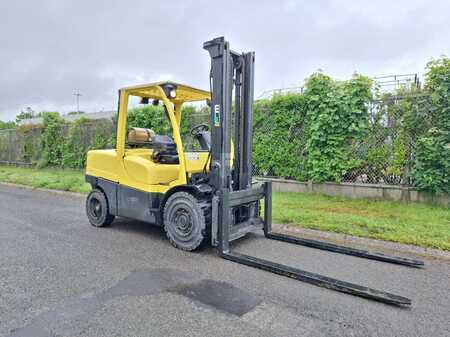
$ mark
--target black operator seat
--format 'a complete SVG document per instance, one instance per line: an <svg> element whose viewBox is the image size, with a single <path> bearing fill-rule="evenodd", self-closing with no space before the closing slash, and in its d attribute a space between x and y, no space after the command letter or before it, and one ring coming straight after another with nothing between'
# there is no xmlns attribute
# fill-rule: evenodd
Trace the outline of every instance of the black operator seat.
<svg viewBox="0 0 450 337"><path fill-rule="evenodd" d="M152 160L157 163L166 164L179 164L179 159L175 144L172 138L166 135L157 135L153 130L144 128L137 128L133 127L128 130L127 135L127 144L132 147L140 147L147 146L153 149Z"/></svg>
<svg viewBox="0 0 450 337"><path fill-rule="evenodd" d="M153 152L152 157L153 161L163 164L179 164L179 157L177 152L176 145L172 138L166 135L156 135L153 137L152 144Z"/></svg>

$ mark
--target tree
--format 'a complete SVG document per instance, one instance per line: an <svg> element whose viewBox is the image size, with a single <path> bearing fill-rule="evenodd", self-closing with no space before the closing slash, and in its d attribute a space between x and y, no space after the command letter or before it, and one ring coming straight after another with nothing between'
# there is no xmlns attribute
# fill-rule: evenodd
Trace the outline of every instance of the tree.
<svg viewBox="0 0 450 337"><path fill-rule="evenodd" d="M35 117L35 113L33 109L30 107L28 107L24 109L26 110L22 110L16 117L16 123L20 123L23 120L30 119L34 117Z"/></svg>
<svg viewBox="0 0 450 337"><path fill-rule="evenodd" d="M63 163L63 158L65 146L65 142L64 135L63 131L64 121L60 116L58 112L43 112L42 115L44 123L44 130L41 137L42 151L42 159L38 166L61 166Z"/></svg>

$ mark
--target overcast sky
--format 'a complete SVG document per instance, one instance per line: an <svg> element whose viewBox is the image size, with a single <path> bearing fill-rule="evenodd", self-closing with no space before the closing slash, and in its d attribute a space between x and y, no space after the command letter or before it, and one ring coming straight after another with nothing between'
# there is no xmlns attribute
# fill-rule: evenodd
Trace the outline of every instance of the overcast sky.
<svg viewBox="0 0 450 337"><path fill-rule="evenodd" d="M331 0L309 1L224 1L80 0L75 1L53 0L0 0L0 120L12 119L22 109L29 106L35 111L56 110L64 113L76 109L74 92L77 88L81 92L80 109L86 112L116 109L118 87L168 79L203 88L208 87L209 59L207 52L202 49L202 42L224 34L235 51L256 51L256 97L266 90L300 85L307 76L319 68L339 79L350 78L354 70L370 76L396 73L423 72L424 65L433 57L450 54L450 0L335 1Z"/></svg>

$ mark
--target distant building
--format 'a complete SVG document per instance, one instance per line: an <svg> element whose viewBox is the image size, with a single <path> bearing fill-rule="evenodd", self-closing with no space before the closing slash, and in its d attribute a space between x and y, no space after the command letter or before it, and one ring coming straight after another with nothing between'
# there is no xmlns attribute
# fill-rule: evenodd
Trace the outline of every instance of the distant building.
<svg viewBox="0 0 450 337"><path fill-rule="evenodd" d="M69 115L68 114L60 116L65 120L69 122L72 122L82 117L92 120L105 119L110 119L118 112L116 111L101 111L99 112L85 113ZM21 120L18 125L36 125L43 124L43 118L41 117L33 117L35 118Z"/></svg>

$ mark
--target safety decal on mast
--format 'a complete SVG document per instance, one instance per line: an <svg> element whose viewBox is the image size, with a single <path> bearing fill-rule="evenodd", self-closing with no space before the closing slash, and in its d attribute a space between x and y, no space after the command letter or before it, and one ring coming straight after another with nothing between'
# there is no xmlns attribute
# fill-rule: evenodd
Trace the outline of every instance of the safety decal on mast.
<svg viewBox="0 0 450 337"><path fill-rule="evenodd" d="M217 104L215 105L214 106L213 123L216 127L220 126L220 106L221 105Z"/></svg>

